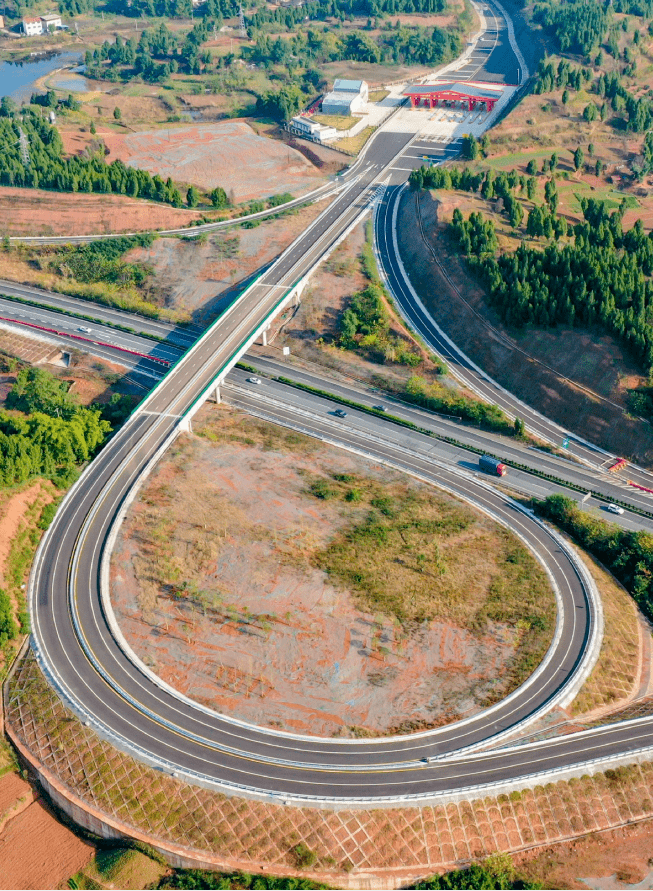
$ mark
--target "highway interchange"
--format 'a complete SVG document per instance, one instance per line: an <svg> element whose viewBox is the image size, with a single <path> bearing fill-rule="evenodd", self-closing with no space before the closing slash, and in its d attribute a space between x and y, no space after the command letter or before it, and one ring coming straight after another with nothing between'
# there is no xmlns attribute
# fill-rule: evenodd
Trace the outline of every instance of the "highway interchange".
<svg viewBox="0 0 653 891"><path fill-rule="evenodd" d="M494 752L476 750L526 723L576 687L596 657L601 637L600 602L584 567L554 533L504 495L460 469L469 458L451 457L441 443L370 416L350 412L345 422L334 419L329 406L272 383L247 387L237 376L226 392L233 404L410 472L470 501L518 533L547 568L558 598L559 614L554 641L541 667L514 694L485 712L445 728L404 737L372 740L331 740L301 737L256 727L223 717L176 694L133 658L115 626L107 600L107 568L113 534L146 469L173 442L182 424L241 356L293 288L364 214L382 184L388 184L377 218L380 256L393 289L405 285L393 246L388 244L397 193L392 187L404 181L406 166L419 164L411 133L379 133L327 209L223 314L179 359L185 336L152 322L141 322L143 335L166 337L168 343L155 346L139 335L103 328L105 347L111 355L110 335L125 348L177 362L90 465L65 499L38 550L29 585L34 647L44 672L66 702L91 726L123 748L173 774L226 789L293 802L377 803L430 798L463 788L477 789L647 748L652 724L648 719ZM468 77L480 77L482 66L514 71L516 64L504 39L505 21L489 16L493 40L481 40L468 61ZM92 324L3 300L0 316L35 313L59 331L70 325L69 335L97 338ZM537 463L549 463L607 489L615 483L596 474L597 451L577 440L589 467L538 454ZM410 323L432 341L438 335L427 319L415 316ZM97 309L101 321L125 324L115 311ZM455 358L459 375L477 373L460 356ZM628 499L651 507L645 496L633 493ZM160 370L150 359L142 359L153 376ZM528 426L547 423L536 415L527 418ZM401 303L404 312L415 300L404 294ZM468 430L465 435L482 438L487 435ZM430 418L434 428L448 422ZM492 387L483 377L474 385Z"/></svg>

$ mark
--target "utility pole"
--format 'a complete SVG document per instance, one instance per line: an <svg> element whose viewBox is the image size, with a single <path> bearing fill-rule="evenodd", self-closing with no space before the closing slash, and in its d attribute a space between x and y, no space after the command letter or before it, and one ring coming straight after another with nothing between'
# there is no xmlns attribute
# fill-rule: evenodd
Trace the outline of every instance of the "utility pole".
<svg viewBox="0 0 653 891"><path fill-rule="evenodd" d="M247 38L247 32L243 10L241 2L239 9L239 36L243 38Z"/></svg>
<svg viewBox="0 0 653 891"><path fill-rule="evenodd" d="M30 161L29 152L29 141L27 136L21 127L19 127L19 132L20 136L19 140L21 157L25 167L29 166Z"/></svg>

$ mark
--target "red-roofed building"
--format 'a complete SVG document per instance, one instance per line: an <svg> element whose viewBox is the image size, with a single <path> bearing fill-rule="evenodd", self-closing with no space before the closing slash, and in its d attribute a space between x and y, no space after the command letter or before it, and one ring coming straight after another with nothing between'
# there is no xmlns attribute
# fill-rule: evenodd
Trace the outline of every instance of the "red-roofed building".
<svg viewBox="0 0 653 891"><path fill-rule="evenodd" d="M22 20L22 27L23 33L27 36L33 36L43 34L43 24L40 17L24 17Z"/></svg>

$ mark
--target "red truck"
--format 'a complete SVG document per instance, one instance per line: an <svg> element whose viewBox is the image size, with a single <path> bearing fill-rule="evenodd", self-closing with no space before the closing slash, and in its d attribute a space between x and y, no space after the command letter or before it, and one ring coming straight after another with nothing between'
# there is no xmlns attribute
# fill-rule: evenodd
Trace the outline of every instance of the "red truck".
<svg viewBox="0 0 653 891"><path fill-rule="evenodd" d="M486 455L482 455L479 460L479 469L492 475L503 476L506 474L508 469L506 465L493 457Z"/></svg>

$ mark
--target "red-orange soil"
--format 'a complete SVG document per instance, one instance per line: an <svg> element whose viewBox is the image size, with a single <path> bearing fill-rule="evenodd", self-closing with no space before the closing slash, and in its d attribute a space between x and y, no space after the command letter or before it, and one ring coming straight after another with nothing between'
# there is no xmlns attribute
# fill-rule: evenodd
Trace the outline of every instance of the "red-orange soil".
<svg viewBox="0 0 653 891"><path fill-rule="evenodd" d="M124 134L107 132L102 137L110 151L110 159L120 159L128 164L178 181L192 183L207 190L221 185L238 203L286 192L303 193L316 187L323 181L312 164L301 153L278 141L259 136L244 121L227 121L218 123L172 126L161 129Z"/></svg>
<svg viewBox="0 0 653 891"><path fill-rule="evenodd" d="M0 236L32 235L36 236L116 233L185 227L200 216L198 212L188 209L178 209L140 199L132 199L124 196L62 193L31 189L0 187Z"/></svg>

